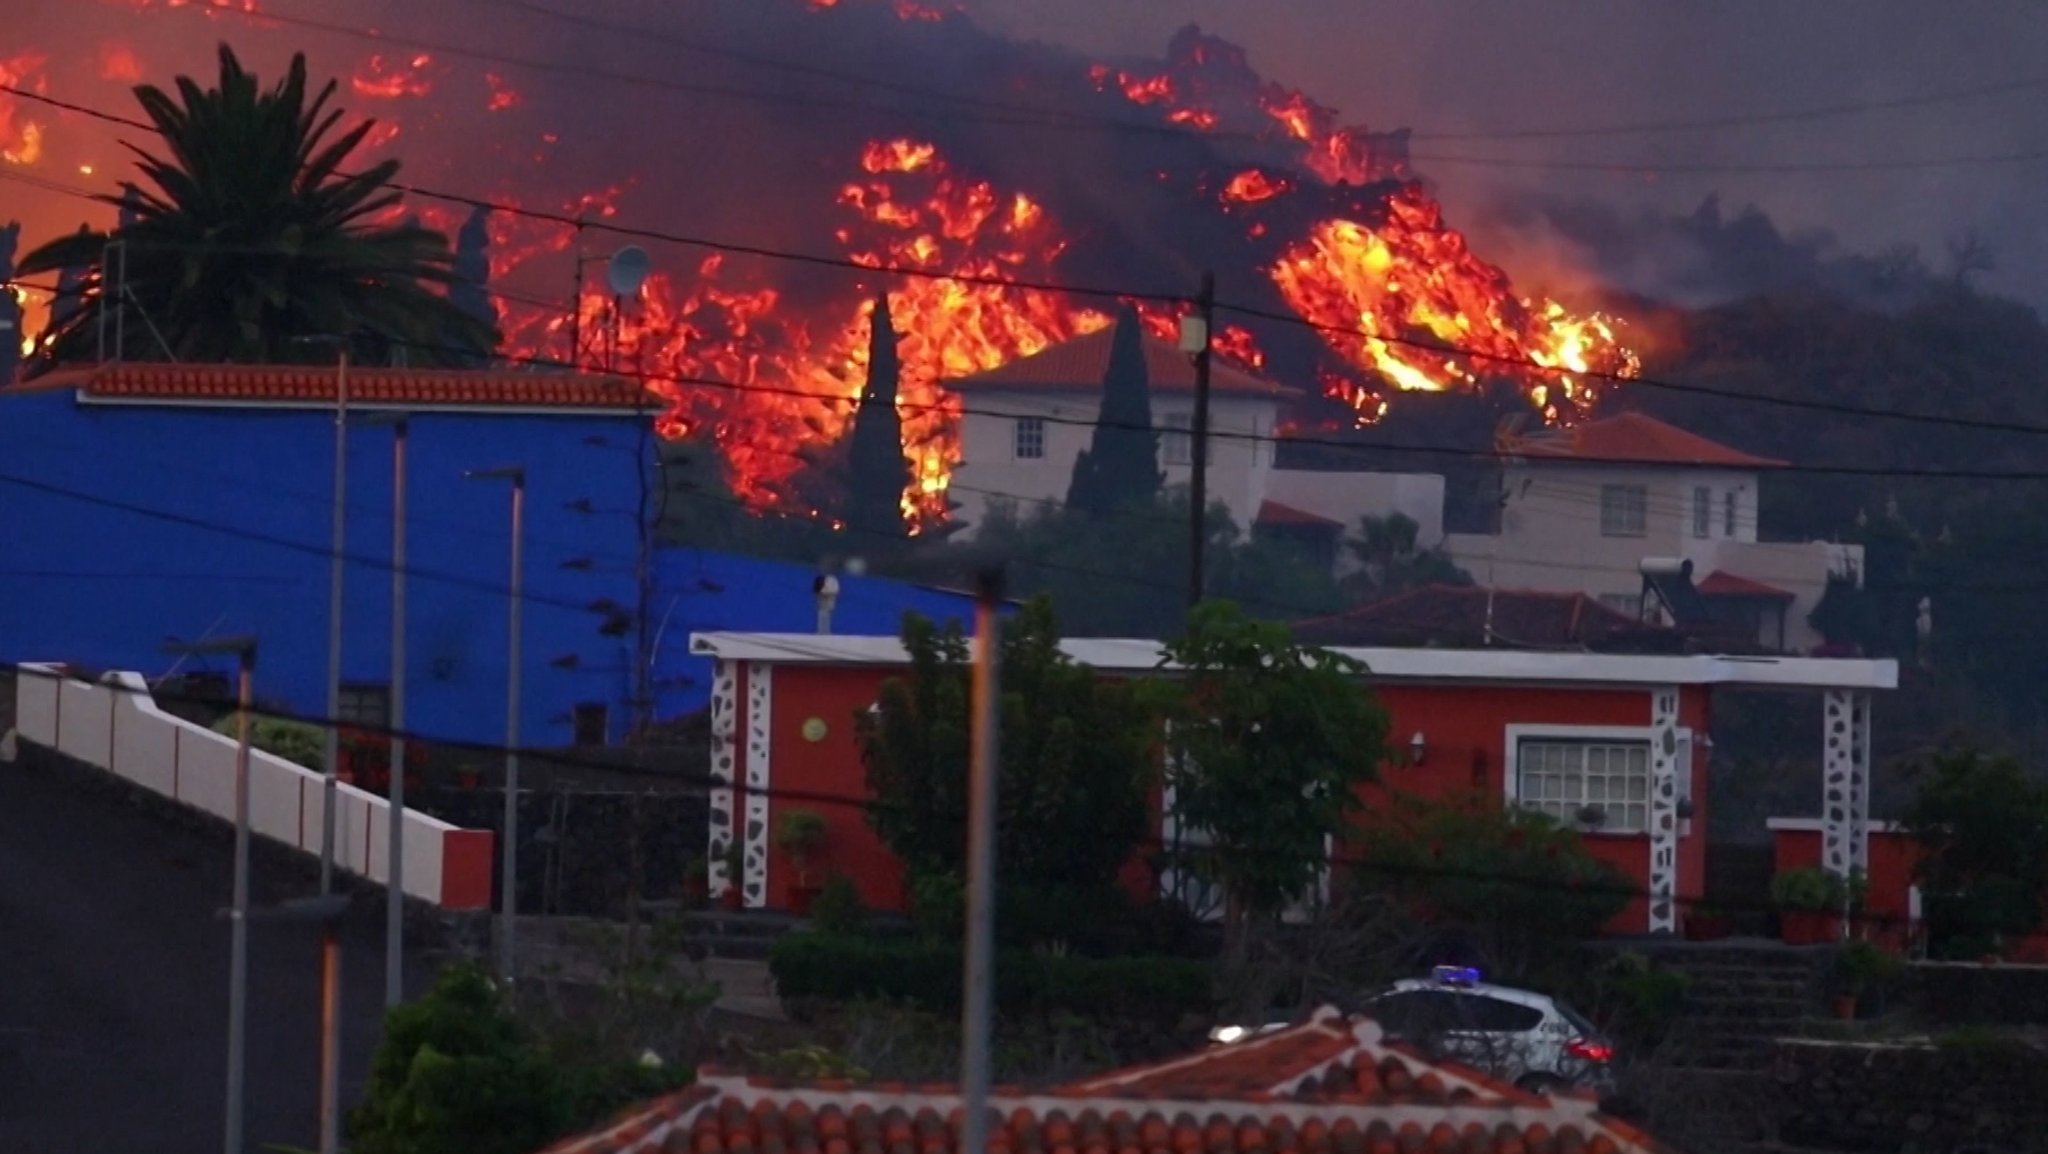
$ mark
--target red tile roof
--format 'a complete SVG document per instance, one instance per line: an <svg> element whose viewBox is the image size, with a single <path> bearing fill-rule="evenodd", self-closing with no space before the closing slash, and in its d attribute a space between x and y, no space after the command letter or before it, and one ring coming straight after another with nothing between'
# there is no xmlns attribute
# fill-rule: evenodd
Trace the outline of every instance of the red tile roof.
<svg viewBox="0 0 2048 1154"><path fill-rule="evenodd" d="M1647 1154L1664 1148L1630 1126L1602 1115L1588 1098L1534 1096L1467 1069L1432 1065L1412 1050L1384 1041L1378 1024L1325 1010L1293 1029L1052 1089L998 1088L990 1094L990 1150L1007 1152L1162 1151L1210 1154L1396 1150L1418 1154L1563 1150L1602 1154ZM640 1109L599 1130L550 1146L548 1154L719 1154L743 1151L913 1151L917 1154L954 1154L958 1149L962 1099L952 1087L856 1086L842 1082L799 1085L706 1072L698 1085Z"/></svg>
<svg viewBox="0 0 2048 1154"><path fill-rule="evenodd" d="M634 410L660 406L660 397L628 378L581 373L499 369L473 370L372 367L351 367L348 374L349 403L384 406ZM81 398L206 403L333 406L338 377L333 367L313 366L161 364L125 362L51 371L10 391L77 390Z"/></svg>
<svg viewBox="0 0 2048 1154"><path fill-rule="evenodd" d="M1113 345L1114 325L983 372L943 382L944 387L960 392L1021 391L1057 391L1100 392ZM1141 338L1150 389L1163 392L1192 392L1196 380L1191 359L1172 344L1148 335ZM1211 391L1217 395L1256 396L1285 401L1302 395L1300 391L1260 378L1217 361L1211 361Z"/></svg>
<svg viewBox="0 0 2048 1154"><path fill-rule="evenodd" d="M1755 597L1789 601L1797 598L1795 594L1781 588L1721 570L1716 570L1697 584L1696 589L1701 595L1711 597Z"/></svg>
<svg viewBox="0 0 2048 1154"><path fill-rule="evenodd" d="M1429 585L1335 615L1298 622L1293 626L1296 639L1305 643L1328 646L1395 647L1433 645L1476 648L1486 644L1488 592L1484 587ZM1613 648L1676 650L1683 641L1678 633L1617 612L1586 594L1494 589L1491 608L1494 642L1511 646Z"/></svg>
<svg viewBox="0 0 2048 1154"><path fill-rule="evenodd" d="M1599 462L1757 469L1782 467L1785 462L1747 454L1638 412L1626 412L1565 429L1539 432L1510 442L1505 448L1507 455L1536 459L1556 459Z"/></svg>
<svg viewBox="0 0 2048 1154"><path fill-rule="evenodd" d="M1279 526L1294 526L1328 528L1342 528L1344 522L1270 500L1263 500L1256 516L1256 524Z"/></svg>

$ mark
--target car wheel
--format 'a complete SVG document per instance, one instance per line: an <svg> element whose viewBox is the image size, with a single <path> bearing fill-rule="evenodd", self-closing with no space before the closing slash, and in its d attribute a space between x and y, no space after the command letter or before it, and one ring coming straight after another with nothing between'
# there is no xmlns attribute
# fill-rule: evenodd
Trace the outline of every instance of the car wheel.
<svg viewBox="0 0 2048 1154"><path fill-rule="evenodd" d="M1534 1073L1523 1076L1516 1084L1518 1088L1531 1093L1546 1095L1553 1095L1570 1089L1570 1084L1564 1080L1549 1074Z"/></svg>

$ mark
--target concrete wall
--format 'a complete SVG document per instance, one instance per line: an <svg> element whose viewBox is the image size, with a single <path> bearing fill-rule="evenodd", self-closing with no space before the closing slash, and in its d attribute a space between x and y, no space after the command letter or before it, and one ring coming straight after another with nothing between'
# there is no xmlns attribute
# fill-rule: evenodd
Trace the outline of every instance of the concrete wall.
<svg viewBox="0 0 2048 1154"><path fill-rule="evenodd" d="M976 392L962 423L962 458L953 475L950 493L960 507L955 516L966 522L969 536L986 516L990 500L1009 500L1027 517L1045 506L1065 503L1077 456L1091 444L1100 405L1100 396L1076 392ZM1210 460L1206 480L1210 500L1225 503L1240 530L1249 528L1266 488L1265 477L1273 465L1273 445L1266 439L1272 436L1278 406L1270 399L1218 395L1212 399ZM1017 460L1014 451L1015 425L1019 417L1045 418L1043 459ZM1174 415L1191 417L1193 396L1174 393L1155 393L1152 398L1153 425L1163 429ZM1162 442L1162 468L1167 486L1189 484L1190 466L1164 464L1165 446Z"/></svg>
<svg viewBox="0 0 2048 1154"><path fill-rule="evenodd" d="M74 680L50 665L24 664L17 669L16 722L19 737L109 772L137 786L224 820L235 820L236 742L160 710L137 673L113 673L97 684ZM491 905L493 838L489 832L462 829L416 811L406 810L404 889L407 895L449 910L486 909ZM324 783L319 773L255 750L249 762L249 820L253 834L317 856L323 835ZM388 801L351 786L338 785L336 815L336 862L341 868L381 885L388 881Z"/></svg>
<svg viewBox="0 0 2048 1154"><path fill-rule="evenodd" d="M325 716L333 450L332 413L314 410L79 404L68 392L0 396L0 456L23 482L0 482L0 535L14 560L0 574L0 661L57 661L162 675L174 662L161 651L164 639L255 633L263 646L259 693L299 714ZM490 742L503 735L509 540L507 486L463 480L463 470L518 464L529 470L523 737L534 745L568 744L575 704L600 701L623 713L631 639L602 637L593 601L633 604L640 423L632 416L504 415L471 412L418 414L411 431L408 494L408 729L428 738ZM349 441L344 678L388 684L391 623L392 435L388 428L358 426ZM589 514L568 507L587 499Z"/></svg>

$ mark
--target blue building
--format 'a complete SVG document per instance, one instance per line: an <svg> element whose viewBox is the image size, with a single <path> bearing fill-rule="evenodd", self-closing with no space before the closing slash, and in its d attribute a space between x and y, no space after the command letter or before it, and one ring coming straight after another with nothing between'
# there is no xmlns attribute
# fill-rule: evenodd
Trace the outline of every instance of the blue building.
<svg viewBox="0 0 2048 1154"><path fill-rule="evenodd" d="M814 632L822 623L836 634L900 636L905 614L912 611L938 622L957 621L970 629L975 605L972 595L881 578L838 574L839 589L828 622L821 622L814 584L819 574L814 567L691 548L663 549L656 566L656 590L648 614L654 625L655 696L662 716L674 716L705 708L710 694L713 660L689 652L691 633L720 631L778 633Z"/></svg>
<svg viewBox="0 0 2048 1154"><path fill-rule="evenodd" d="M329 580L337 372L332 368L113 364L56 372L0 393L0 660L63 660L157 676L195 666L164 654L163 641L254 634L259 640L258 695L304 715L326 714ZM654 480L653 398L634 381L555 372L350 369L342 717L377 724L389 717L395 426L381 421L407 413L407 730L446 740L492 742L503 736L510 548L509 485L463 477L466 470L519 466L527 475L522 744L559 745L621 733L630 700L642 495Z"/></svg>

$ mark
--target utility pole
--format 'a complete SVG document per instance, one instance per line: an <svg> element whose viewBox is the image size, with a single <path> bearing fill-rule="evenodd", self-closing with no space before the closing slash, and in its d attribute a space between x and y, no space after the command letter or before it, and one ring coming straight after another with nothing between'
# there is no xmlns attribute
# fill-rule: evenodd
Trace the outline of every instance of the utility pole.
<svg viewBox="0 0 2048 1154"><path fill-rule="evenodd" d="M971 696L973 709L967 859L966 929L961 1086L964 1110L961 1152L987 1150L987 1104L991 1074L991 1031L995 846L996 831L995 810L999 768L999 636L1003 573L999 567L987 566L976 575L976 631Z"/></svg>
<svg viewBox="0 0 2048 1154"><path fill-rule="evenodd" d="M526 475L522 467L471 470L464 475L473 480L507 480L510 484L510 568L507 634L508 658L505 752L505 792L500 846L501 890L498 947L501 976L509 986L516 978L515 926L517 914L517 877L519 756L521 695L524 518Z"/></svg>
<svg viewBox="0 0 2048 1154"><path fill-rule="evenodd" d="M1195 315L1182 321L1181 351L1193 354L1195 378L1195 404L1191 433L1190 536L1188 607L1191 611L1203 601L1205 586L1205 562L1206 496L1215 284L1214 271L1204 271L1197 299Z"/></svg>
<svg viewBox="0 0 2048 1154"><path fill-rule="evenodd" d="M327 726L325 732L320 874L320 894L332 893L336 835L337 784L340 751L339 730L341 707L346 532L345 527L348 380L349 350L345 341L338 343L337 391L334 415L334 453L328 647Z"/></svg>
<svg viewBox="0 0 2048 1154"><path fill-rule="evenodd" d="M387 848L386 1005L394 1008L403 1002L404 874L405 783L406 769L405 711L406 643L406 468L408 419L402 414L393 423L393 561L390 722L391 726Z"/></svg>

